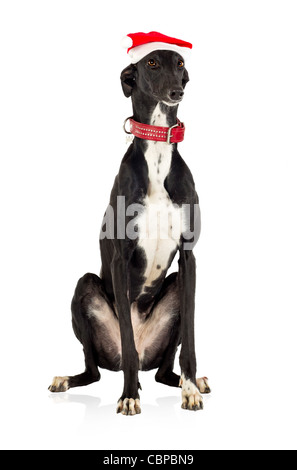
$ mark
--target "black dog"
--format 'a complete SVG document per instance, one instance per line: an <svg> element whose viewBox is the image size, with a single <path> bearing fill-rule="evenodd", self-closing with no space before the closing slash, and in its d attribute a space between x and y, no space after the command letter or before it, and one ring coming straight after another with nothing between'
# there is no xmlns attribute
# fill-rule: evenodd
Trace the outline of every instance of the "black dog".
<svg viewBox="0 0 297 470"><path fill-rule="evenodd" d="M117 412L132 415L140 413L138 370L158 369L155 380L169 386L182 387L182 408L196 410L204 408L200 393L209 393L207 378L196 379L196 361L194 340L195 266L195 260L192 249L198 238L200 229L200 212L192 174L178 152L176 143L170 143L170 129L167 142L158 142L136 137L123 159L111 193L110 205L105 215L100 238L102 265L100 277L94 274L86 274L78 282L72 303L72 321L75 335L83 345L86 369L84 373L70 377L55 377L49 389L53 392L62 392L70 388L89 384L100 379L98 367L124 372L124 387L122 395L118 402ZM122 87L126 97L132 97L133 109L133 120L139 123L170 128L177 125L177 110L189 78L183 59L177 52L161 50L151 53L136 64L128 66L121 74ZM180 361L181 377L173 372L174 359L179 343L181 347ZM166 277L167 272L178 250L179 254L179 271Z"/></svg>

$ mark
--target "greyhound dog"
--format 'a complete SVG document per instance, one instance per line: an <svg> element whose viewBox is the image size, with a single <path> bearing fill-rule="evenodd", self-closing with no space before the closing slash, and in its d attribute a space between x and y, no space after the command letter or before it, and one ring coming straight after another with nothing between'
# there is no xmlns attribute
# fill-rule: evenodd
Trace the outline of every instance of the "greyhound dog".
<svg viewBox="0 0 297 470"><path fill-rule="evenodd" d="M182 409L199 410L203 408L202 394L210 392L207 377L196 379L196 361L194 337L195 263L193 249L200 232L200 209L192 174L177 150L177 142L183 139L184 125L177 120L178 105L183 98L185 86L189 80L183 57L177 52L169 50L155 50L122 71L121 80L124 96L132 98L133 118L129 118L131 131L135 136L123 159L111 193L110 203L104 217L100 238L102 266L100 276L87 273L78 282L72 302L72 322L75 335L82 344L85 358L85 372L76 376L55 377L49 390L53 392L63 392L73 387L87 385L101 379L98 367L116 371L123 370L124 384L123 392L117 404L117 412L128 416L141 413L138 372L158 369L155 378L157 382L182 389ZM175 355L181 343L180 359L181 375L173 373ZM178 271L167 275L168 269L179 252Z"/></svg>

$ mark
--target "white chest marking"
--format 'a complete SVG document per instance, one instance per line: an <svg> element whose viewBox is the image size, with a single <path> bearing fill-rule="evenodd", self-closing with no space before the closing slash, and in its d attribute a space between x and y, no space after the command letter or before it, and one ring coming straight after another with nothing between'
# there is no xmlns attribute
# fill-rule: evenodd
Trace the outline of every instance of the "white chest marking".
<svg viewBox="0 0 297 470"><path fill-rule="evenodd" d="M165 180L170 171L172 155L172 146L162 142L156 142L148 141L148 147L145 153L145 157L148 167L149 184L148 189L148 193L143 201L144 210L137 221L139 238L139 245L144 249L147 263L145 274L146 280L144 287L152 285L153 281L159 277L163 270L167 268L169 259L172 253L176 251L183 231L183 224L182 209L172 202L164 186ZM162 113L158 104L152 115L151 122L152 125L163 126L168 127L166 115Z"/></svg>

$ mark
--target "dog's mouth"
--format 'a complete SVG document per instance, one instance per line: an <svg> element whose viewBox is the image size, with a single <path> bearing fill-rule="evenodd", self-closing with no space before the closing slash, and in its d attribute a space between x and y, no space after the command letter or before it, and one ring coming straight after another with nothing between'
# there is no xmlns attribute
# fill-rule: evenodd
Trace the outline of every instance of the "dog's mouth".
<svg viewBox="0 0 297 470"><path fill-rule="evenodd" d="M178 99L171 99L170 96L160 97L159 95L155 94L154 93L154 97L158 100L157 101L162 103L166 105L167 106L172 107L176 106L181 103L181 102L183 99L183 97L182 97Z"/></svg>
<svg viewBox="0 0 297 470"><path fill-rule="evenodd" d="M182 98L178 100L170 100L172 99L162 100L162 102L166 105L172 107L177 106L180 102L181 104Z"/></svg>

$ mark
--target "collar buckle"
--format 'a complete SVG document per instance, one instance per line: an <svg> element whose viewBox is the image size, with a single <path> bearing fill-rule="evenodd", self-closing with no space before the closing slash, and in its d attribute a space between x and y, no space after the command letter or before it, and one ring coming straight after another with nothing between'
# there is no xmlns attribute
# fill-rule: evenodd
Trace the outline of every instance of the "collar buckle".
<svg viewBox="0 0 297 470"><path fill-rule="evenodd" d="M171 143L171 137L173 137L173 135L171 133L172 129L178 127L179 127L180 123L178 122L176 125L172 126L168 129L167 138L166 142L170 145Z"/></svg>

